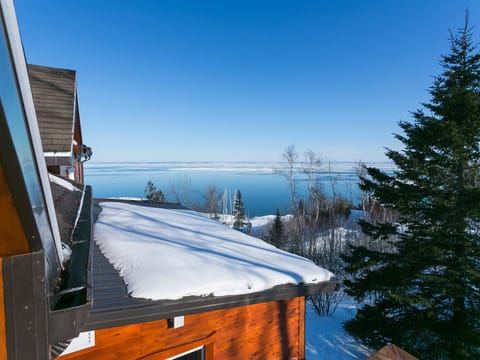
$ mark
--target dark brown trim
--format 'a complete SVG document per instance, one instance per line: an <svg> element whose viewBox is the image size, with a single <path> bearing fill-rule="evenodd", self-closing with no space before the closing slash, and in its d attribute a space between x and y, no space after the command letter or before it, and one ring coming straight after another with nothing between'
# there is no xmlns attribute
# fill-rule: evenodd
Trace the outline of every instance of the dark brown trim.
<svg viewBox="0 0 480 360"><path fill-rule="evenodd" d="M48 337L48 302L45 278L45 254L41 251L28 254L8 257L3 259L3 269L5 296L5 312L7 336L7 347L8 359L15 359L22 360L27 359L48 360L50 351Z"/></svg>
<svg viewBox="0 0 480 360"><path fill-rule="evenodd" d="M86 186L84 190L83 203L78 221L74 230L70 246L72 251L71 257L66 267L64 274L64 279L61 288L52 301L52 310L56 310L78 306L90 301L92 297L91 288L92 281L91 276L91 247L93 235L93 213L92 190L91 186Z"/></svg>
<svg viewBox="0 0 480 360"><path fill-rule="evenodd" d="M151 301L132 298L132 305L128 305L122 304L116 307L112 304L104 309L96 309L90 313L81 331L85 331L106 328L150 321L172 318L178 316L188 315L254 304L307 296L327 292L333 292L336 286L335 281L326 281L321 283L309 285L281 285L265 291L242 295L215 297L191 297L173 301Z"/></svg>
<svg viewBox="0 0 480 360"><path fill-rule="evenodd" d="M49 336L49 343L52 345L70 340L78 336L80 332L80 325L84 322L92 304L88 302L82 305L76 307L60 310L53 311L49 313L49 322L48 326Z"/></svg>
<svg viewBox="0 0 480 360"><path fill-rule="evenodd" d="M92 213L93 207L91 186L86 186L85 189L84 199L78 223L74 231L72 241L72 255L65 272L66 279L61 289L54 298L53 309L50 313L49 324L49 341L52 345L78 336L80 331L80 327L84 322L87 315L91 308L92 299L91 258L91 248L93 232L93 217Z"/></svg>
<svg viewBox="0 0 480 360"><path fill-rule="evenodd" d="M3 270L0 273L0 359L7 359L7 344L6 335L7 331L6 327L5 310L5 295L4 287ZM0 269L4 268L3 267L3 259L4 258L0 257Z"/></svg>

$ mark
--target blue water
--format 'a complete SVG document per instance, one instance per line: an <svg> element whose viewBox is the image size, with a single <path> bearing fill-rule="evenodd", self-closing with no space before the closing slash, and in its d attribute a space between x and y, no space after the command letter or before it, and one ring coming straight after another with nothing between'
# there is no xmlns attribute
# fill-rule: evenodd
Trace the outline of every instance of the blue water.
<svg viewBox="0 0 480 360"><path fill-rule="evenodd" d="M85 182L93 187L94 197L100 198L107 197L143 197L146 183L150 180L165 193L170 201L175 201L171 193L172 183L187 176L191 182L190 198L194 201L203 202L202 192L209 186L215 185L222 194L226 188L232 198L235 188L241 191L246 210L251 217L270 214L274 214L278 208L282 214L290 213L290 194L288 184L285 178L275 173L273 169L282 166L277 163L179 163L159 162L155 163L85 163ZM332 171L321 171L317 174L327 195L331 194L330 178L336 179L336 192L356 204L359 200L360 194L358 187L353 163L341 163L335 165ZM296 183L299 197L304 197L306 193L306 184L305 177L300 173L296 173Z"/></svg>

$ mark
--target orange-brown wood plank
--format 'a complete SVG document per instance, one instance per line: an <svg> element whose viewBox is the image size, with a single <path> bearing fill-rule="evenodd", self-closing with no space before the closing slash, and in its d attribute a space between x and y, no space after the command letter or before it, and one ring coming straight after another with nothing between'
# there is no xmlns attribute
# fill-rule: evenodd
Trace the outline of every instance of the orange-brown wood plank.
<svg viewBox="0 0 480 360"><path fill-rule="evenodd" d="M111 359L115 358L130 359L160 359L192 349L202 344L207 344L207 360L213 359L304 359L304 329L304 300L295 299L258 304L185 316L185 326L176 329L168 328L167 320L162 320L96 331L96 343L95 347L61 357L58 359Z"/></svg>
<svg viewBox="0 0 480 360"><path fill-rule="evenodd" d="M58 359L100 359L104 360L129 359L138 359L141 355L139 344L141 340L139 334L138 325L128 325L128 326L99 330L95 331L95 347L89 348L57 358Z"/></svg>
<svg viewBox="0 0 480 360"><path fill-rule="evenodd" d="M1 217L0 226L0 257L28 253L30 248L12 198L10 190L6 181L2 167L0 165L0 219Z"/></svg>
<svg viewBox="0 0 480 360"><path fill-rule="evenodd" d="M305 357L305 297L299 297L298 300L299 304L298 308L299 314L298 312L299 322L299 351L298 349L299 355L299 359L304 359Z"/></svg>

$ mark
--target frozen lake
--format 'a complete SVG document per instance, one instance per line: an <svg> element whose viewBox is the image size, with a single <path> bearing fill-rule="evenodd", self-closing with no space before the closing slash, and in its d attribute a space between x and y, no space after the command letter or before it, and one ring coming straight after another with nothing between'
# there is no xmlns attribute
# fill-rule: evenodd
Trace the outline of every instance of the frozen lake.
<svg viewBox="0 0 480 360"><path fill-rule="evenodd" d="M171 191L172 184L187 177L191 181L190 192L191 201L203 202L202 192L209 186L215 185L220 192L227 191L232 198L235 189L240 189L246 210L251 217L276 213L277 208L284 214L290 212L290 197L288 184L285 178L275 173L274 169L280 168L283 164L275 162L148 162L113 163L87 162L85 166L85 182L93 186L94 197L143 197L146 182L152 180L158 188L167 194L168 200L175 201ZM358 181L355 172L355 162L340 162L334 164L329 172L326 166L317 174L326 193L331 195L331 187L329 179L335 179L337 192L354 203L358 203L360 192L357 185ZM305 196L306 192L306 185L305 176L299 168L295 178L300 197ZM381 168L388 168L388 164L373 164Z"/></svg>

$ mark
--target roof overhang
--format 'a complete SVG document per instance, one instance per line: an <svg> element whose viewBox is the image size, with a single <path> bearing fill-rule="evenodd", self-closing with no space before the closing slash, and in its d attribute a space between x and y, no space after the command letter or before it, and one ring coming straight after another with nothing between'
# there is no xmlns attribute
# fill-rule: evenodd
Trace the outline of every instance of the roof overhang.
<svg viewBox="0 0 480 360"><path fill-rule="evenodd" d="M212 296L202 297L189 297L178 300L154 301L130 298L130 301L118 306L95 306L95 300L93 306L83 326L82 331L84 331L107 328L163 319L167 319L181 316L237 307L314 295L322 293L330 293L334 291L337 285L334 281L326 281L317 284L301 285L282 285L265 291L241 295L216 297ZM94 290L94 300L95 298L95 288Z"/></svg>
<svg viewBox="0 0 480 360"><path fill-rule="evenodd" d="M72 166L73 162L73 153L71 152L44 152L45 159L46 163L47 166L62 165L68 166Z"/></svg>

